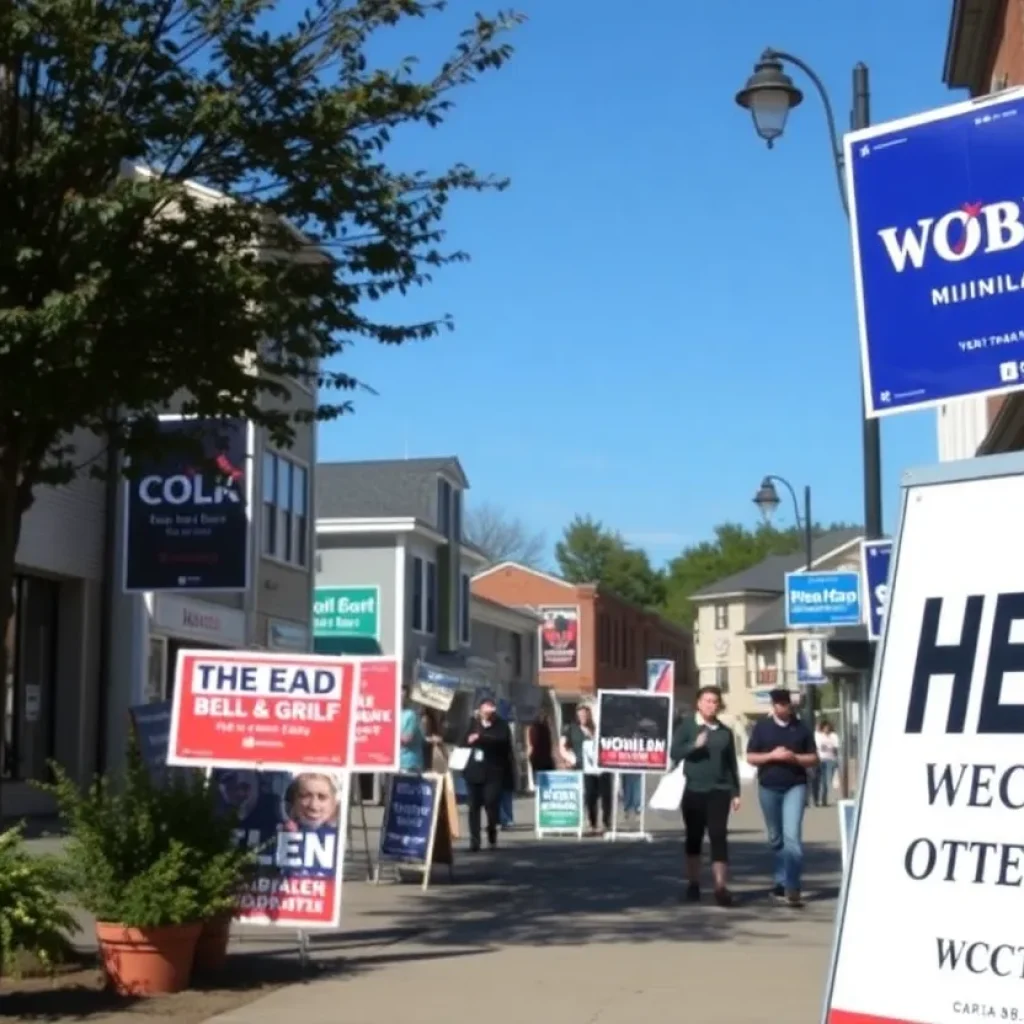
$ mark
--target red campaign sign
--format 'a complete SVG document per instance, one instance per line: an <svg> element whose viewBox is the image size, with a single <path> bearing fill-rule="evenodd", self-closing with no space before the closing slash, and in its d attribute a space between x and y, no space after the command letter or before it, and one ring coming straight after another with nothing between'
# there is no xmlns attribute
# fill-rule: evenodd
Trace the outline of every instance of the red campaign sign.
<svg viewBox="0 0 1024 1024"><path fill-rule="evenodd" d="M902 1018L885 1017L840 1010L830 1010L828 1017L828 1024L921 1024L921 1022L908 1021Z"/></svg>
<svg viewBox="0 0 1024 1024"><path fill-rule="evenodd" d="M399 733L398 720L401 707L401 677L396 659L367 657L355 659L358 666L353 770L384 772L397 772L399 765Z"/></svg>
<svg viewBox="0 0 1024 1024"><path fill-rule="evenodd" d="M605 770L642 771L665 771L669 768L667 744L665 741L636 738L601 737L598 753L598 767Z"/></svg>
<svg viewBox="0 0 1024 1024"><path fill-rule="evenodd" d="M337 927L340 923L340 907L341 883L338 877L309 878L283 875L258 875L242 892L236 919L248 924L273 924L285 927Z"/></svg>
<svg viewBox="0 0 1024 1024"><path fill-rule="evenodd" d="M310 768L336 771L349 768L355 669L353 661L327 656L181 650L177 660L167 763L173 765L299 771Z"/></svg>

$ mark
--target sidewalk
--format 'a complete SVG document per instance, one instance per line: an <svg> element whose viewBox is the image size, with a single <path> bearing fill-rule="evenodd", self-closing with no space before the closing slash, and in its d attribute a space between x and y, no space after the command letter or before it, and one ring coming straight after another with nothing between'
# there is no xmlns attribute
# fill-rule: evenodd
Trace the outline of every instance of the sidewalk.
<svg viewBox="0 0 1024 1024"><path fill-rule="evenodd" d="M341 973L282 989L207 1024L279 1024L282 1019L301 1017L303 1024L371 1024L399 1019L405 1024L442 1024L473 1013L476 1003L489 1024L522 1024L541 1014L562 1024L633 1024L642 1018L687 1019L703 1024L815 1024L819 1017L839 881L836 808L808 810L806 826L808 907L800 911L774 907L767 898L767 857L752 790L732 832L737 905L729 910L680 904L681 836L675 816L651 815L654 843L534 839L531 832L505 833L501 851L469 857L457 843L454 886L441 869L427 894L414 885L367 885L349 871L345 892L345 932L314 941L313 956L334 955L344 945ZM251 942L287 943L286 934L250 935L246 928L238 946L252 950ZM533 805L521 800L516 818L529 821Z"/></svg>

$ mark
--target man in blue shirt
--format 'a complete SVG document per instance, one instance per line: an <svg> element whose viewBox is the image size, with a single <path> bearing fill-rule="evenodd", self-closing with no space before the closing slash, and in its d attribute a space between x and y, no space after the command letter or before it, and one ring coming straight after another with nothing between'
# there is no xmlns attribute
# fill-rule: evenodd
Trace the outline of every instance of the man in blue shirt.
<svg viewBox="0 0 1024 1024"><path fill-rule="evenodd" d="M803 861L802 828L808 781L808 771L817 765L818 759L814 738L807 726L794 715L789 691L781 688L770 691L771 714L754 725L747 746L747 760L758 772L759 800L766 827L769 844L774 854L773 895L776 900L793 907L802 907L801 882Z"/></svg>

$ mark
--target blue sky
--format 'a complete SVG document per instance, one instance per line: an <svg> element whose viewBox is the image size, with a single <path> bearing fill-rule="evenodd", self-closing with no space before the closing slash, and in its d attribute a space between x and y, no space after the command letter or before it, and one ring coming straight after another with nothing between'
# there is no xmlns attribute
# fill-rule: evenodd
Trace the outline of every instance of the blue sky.
<svg viewBox="0 0 1024 1024"><path fill-rule="evenodd" d="M842 126L848 124L851 67L860 59L872 69L872 119L881 121L956 100L940 83L949 0L860 0L854 5L792 0L701 3L676 0L528 0L516 7L530 19L516 34L513 63L461 93L446 127L400 137L395 161L434 170L456 160L512 177L505 193L458 198L447 221L450 246L468 250L473 262L448 268L426 289L377 311L391 319L453 314L457 331L419 345L385 349L365 342L344 355L344 367L380 392L357 397L357 414L320 428L321 461L458 454L471 482L469 501L496 503L554 541L573 514L592 514L663 561L725 520L757 522L752 493L768 471L813 488L816 520L862 520L858 357L848 229L840 206L821 107L806 81L797 79L806 97L773 151L768 151L733 98L765 45L798 53L824 78ZM885 520L892 525L901 470L936 459L934 412L892 417L882 423ZM436 56L480 3L454 0L447 13L384 45L385 49Z"/></svg>

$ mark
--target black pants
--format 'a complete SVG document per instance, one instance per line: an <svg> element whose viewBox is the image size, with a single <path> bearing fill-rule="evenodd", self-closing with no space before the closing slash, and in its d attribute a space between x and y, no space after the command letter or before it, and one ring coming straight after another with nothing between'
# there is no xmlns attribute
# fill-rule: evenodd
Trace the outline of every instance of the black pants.
<svg viewBox="0 0 1024 1024"><path fill-rule="evenodd" d="M497 839L497 831L500 820L500 806L503 788L501 778L479 782L467 783L468 797L468 818L471 847L479 848L481 840L481 809L485 811L487 822L487 835L489 843L495 844Z"/></svg>
<svg viewBox="0 0 1024 1024"><path fill-rule="evenodd" d="M587 773L584 777L584 799L587 815L591 828L597 828L597 814L598 804L600 800L602 825L607 829L611 828L613 788L613 774L605 772L597 775Z"/></svg>
<svg viewBox="0 0 1024 1024"><path fill-rule="evenodd" d="M682 812L686 833L685 847L687 856L701 856L705 831L709 836L712 862L724 863L728 862L728 846L727 833L732 797L727 790L714 790L707 792L695 792L688 788L683 793Z"/></svg>

